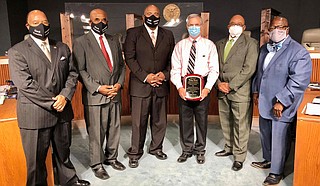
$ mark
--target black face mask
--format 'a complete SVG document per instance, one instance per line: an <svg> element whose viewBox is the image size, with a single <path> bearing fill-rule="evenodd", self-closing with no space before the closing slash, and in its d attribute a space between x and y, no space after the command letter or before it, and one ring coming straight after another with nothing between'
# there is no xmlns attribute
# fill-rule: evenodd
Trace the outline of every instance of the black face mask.
<svg viewBox="0 0 320 186"><path fill-rule="evenodd" d="M158 19L156 16L152 15L153 16L147 17L145 15L145 23L148 27L153 28L157 27L159 25L160 21L160 16Z"/></svg>
<svg viewBox="0 0 320 186"><path fill-rule="evenodd" d="M39 26L33 27L34 26L29 26L29 33L34 36L34 37L39 39L44 40L48 37L50 30L50 25L47 26L41 23L42 24L37 25Z"/></svg>
<svg viewBox="0 0 320 186"><path fill-rule="evenodd" d="M106 24L102 22L100 22L97 24L96 24L92 22L91 25L92 30L96 33L100 35L104 34L108 28L108 24L106 22Z"/></svg>

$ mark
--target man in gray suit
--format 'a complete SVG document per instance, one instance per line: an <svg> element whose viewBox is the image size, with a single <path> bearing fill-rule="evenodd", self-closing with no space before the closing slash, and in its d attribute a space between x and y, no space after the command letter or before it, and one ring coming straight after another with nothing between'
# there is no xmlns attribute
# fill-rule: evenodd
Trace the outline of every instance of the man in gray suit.
<svg viewBox="0 0 320 186"><path fill-rule="evenodd" d="M30 32L30 37L12 47L9 51L9 64L11 77L18 89L17 113L22 142L26 158L27 166L27 181L26 185L30 186L39 185L47 185L46 179L47 175L45 162L48 150L51 142L55 162L59 180L61 185L90 185L88 181L81 180L77 177L75 169L70 160L71 130L71 121L73 117L73 113L70 100L72 99L77 82L78 74L72 61L70 51L67 45L48 39L50 28L46 15L42 11L34 10L28 13L26 26Z"/></svg>
<svg viewBox="0 0 320 186"><path fill-rule="evenodd" d="M80 74L80 79L83 84L82 96L82 100L84 107L85 120L89 137L90 165L96 177L103 179L108 179L109 175L103 167L103 163L110 165L117 170L124 170L125 166L117 160L120 135L121 94L120 90L123 86L125 75L125 65L122 57L122 53L119 41L116 37L105 34L108 27L108 21L106 12L100 9L95 9L90 12L90 19L91 31L87 34L80 37L75 40L73 48L74 59ZM106 144L105 149L103 149L104 139Z"/></svg>
<svg viewBox="0 0 320 186"><path fill-rule="evenodd" d="M225 145L223 150L214 154L220 157L228 156L233 154L234 158L234 162L232 166L232 170L237 171L242 169L246 156L247 150L247 146L252 120L251 84L251 79L255 71L258 54L258 42L254 39L242 33L246 27L244 18L240 15L234 15L228 24L229 34L228 38L223 39L217 42L217 48L219 56L219 66L220 70L219 77L216 83L218 90L218 100L220 121L225 141Z"/></svg>

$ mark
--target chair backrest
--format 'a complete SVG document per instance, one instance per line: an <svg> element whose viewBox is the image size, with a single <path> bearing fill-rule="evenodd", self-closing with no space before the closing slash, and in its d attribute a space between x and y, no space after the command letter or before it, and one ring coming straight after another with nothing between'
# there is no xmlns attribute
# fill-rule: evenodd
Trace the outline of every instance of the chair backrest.
<svg viewBox="0 0 320 186"><path fill-rule="evenodd" d="M303 34L301 44L306 48L310 50L320 50L320 28L312 28L314 29L309 29L304 31Z"/></svg>

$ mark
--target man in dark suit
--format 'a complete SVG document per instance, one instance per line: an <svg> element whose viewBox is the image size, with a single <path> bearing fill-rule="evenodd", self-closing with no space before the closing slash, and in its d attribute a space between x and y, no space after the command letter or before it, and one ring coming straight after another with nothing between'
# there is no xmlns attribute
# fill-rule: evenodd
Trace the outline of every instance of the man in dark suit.
<svg viewBox="0 0 320 186"><path fill-rule="evenodd" d="M89 137L90 165L96 177L108 180L109 176L102 164L110 165L117 170L124 170L125 166L117 160L120 135L121 96L121 89L123 86L125 75L125 65L122 57L122 53L119 41L116 37L105 34L108 27L108 22L107 13L100 9L95 9L90 12L90 18L91 32L76 39L73 46L73 55L80 75L80 79L83 84L82 95L82 100L84 107L85 120ZM103 149L104 140L106 144L105 149Z"/></svg>
<svg viewBox="0 0 320 186"><path fill-rule="evenodd" d="M216 43L219 56L219 77L216 83L216 87L218 88L218 100L220 121L225 141L225 145L223 150L215 153L216 156L225 157L233 154L234 158L234 162L232 166L232 170L237 171L242 169L247 153L247 145L251 128L252 118L251 86L251 79L255 71L258 55L258 43L255 39L251 38L243 33L246 27L244 18L240 15L234 15L230 20L228 25L229 33L228 37L221 40Z"/></svg>
<svg viewBox="0 0 320 186"><path fill-rule="evenodd" d="M253 99L255 104L258 104L259 112L259 123L261 142L264 161L260 162L252 162L252 166L257 168L266 169L270 168L270 172L264 181L262 185L277 185L283 177L284 166L288 149L288 145L291 145L289 138L290 134L290 125L292 125L296 117L297 110L303 98L304 92L309 83L312 70L312 64L309 52L301 45L294 40L289 35L289 25L286 18L277 16L272 21L269 30L270 41L261 47L256 75L253 81Z"/></svg>
<svg viewBox="0 0 320 186"><path fill-rule="evenodd" d="M160 19L160 10L154 5L150 5L145 8L143 19L144 21L144 25L134 28L128 30L124 48L126 61L131 71L130 76L130 90L132 110L132 136L131 147L129 148L127 153L130 159L129 161L129 165L132 169L138 167L138 161L143 154L143 150L146 134L149 114L150 115L151 141L149 153L162 160L167 159L167 155L162 151L163 145L162 147L167 124L166 106L167 96L169 93L169 76L171 56L174 46L174 38L172 32L158 26Z"/></svg>
<svg viewBox="0 0 320 186"><path fill-rule="evenodd" d="M50 27L46 16L42 11L34 10L28 13L26 27L29 29L30 37L12 47L9 51L9 64L11 77L18 89L17 114L20 131L27 164L27 181L26 185L47 185L46 179L47 175L45 162L48 150L51 142L53 153L53 157L56 162L56 166L59 179L61 185L91 185L86 181L78 179L75 169L70 160L71 130L71 121L73 117L73 113L71 105L71 100L73 96L77 82L78 74L70 56L70 51L67 45L48 39Z"/></svg>

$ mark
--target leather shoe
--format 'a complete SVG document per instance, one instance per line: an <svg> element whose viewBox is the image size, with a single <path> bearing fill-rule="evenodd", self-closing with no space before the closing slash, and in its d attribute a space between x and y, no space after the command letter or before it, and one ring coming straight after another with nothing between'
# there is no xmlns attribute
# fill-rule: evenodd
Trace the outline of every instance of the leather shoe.
<svg viewBox="0 0 320 186"><path fill-rule="evenodd" d="M92 169L94 173L94 175L98 178L103 179L101 180L105 180L109 178L110 178L110 177L107 172L101 164L101 167L94 169Z"/></svg>
<svg viewBox="0 0 320 186"><path fill-rule="evenodd" d="M167 159L167 155L161 151L157 151L156 153L149 153L151 154L155 156L157 156L155 157L161 160L163 160Z"/></svg>
<svg viewBox="0 0 320 186"><path fill-rule="evenodd" d="M266 178L263 183L263 185L274 185L278 184L281 180L282 179L282 175L281 175L270 173Z"/></svg>
<svg viewBox="0 0 320 186"><path fill-rule="evenodd" d="M241 170L243 167L243 163L238 161L234 161L233 165L232 166L232 170L237 171Z"/></svg>
<svg viewBox="0 0 320 186"><path fill-rule="evenodd" d="M176 160L180 163L185 162L188 158L192 157L192 154L190 154L183 152L182 155Z"/></svg>
<svg viewBox="0 0 320 186"><path fill-rule="evenodd" d="M139 165L138 160L136 159L129 159L129 167L132 168L137 168Z"/></svg>
<svg viewBox="0 0 320 186"><path fill-rule="evenodd" d="M251 165L253 167L263 169L269 169L271 166L271 162L266 160L265 161L259 162L252 162Z"/></svg>
<svg viewBox="0 0 320 186"><path fill-rule="evenodd" d="M197 154L197 155L196 159L198 164L204 164L205 160L205 158L204 154Z"/></svg>
<svg viewBox="0 0 320 186"><path fill-rule="evenodd" d="M91 183L85 180L78 180L71 185L73 186L89 186L90 184Z"/></svg>
<svg viewBox="0 0 320 186"><path fill-rule="evenodd" d="M113 161L114 162L109 162L105 160L104 163L106 165L111 165L113 169L121 171L126 169L126 168L122 163L117 160Z"/></svg>
<svg viewBox="0 0 320 186"><path fill-rule="evenodd" d="M234 154L232 152L228 152L224 150L217 152L214 154L219 157L224 157Z"/></svg>

